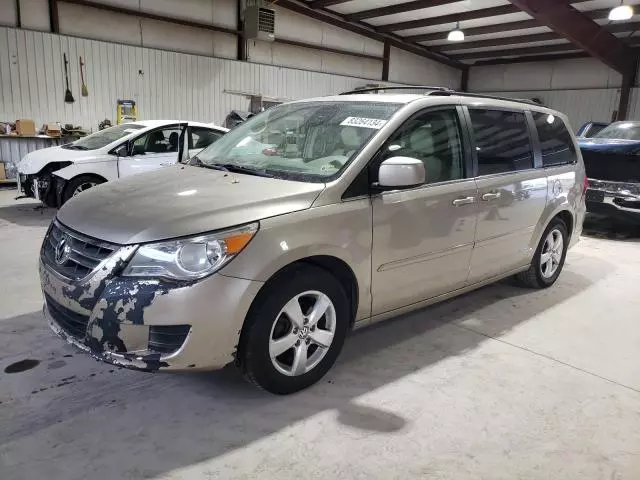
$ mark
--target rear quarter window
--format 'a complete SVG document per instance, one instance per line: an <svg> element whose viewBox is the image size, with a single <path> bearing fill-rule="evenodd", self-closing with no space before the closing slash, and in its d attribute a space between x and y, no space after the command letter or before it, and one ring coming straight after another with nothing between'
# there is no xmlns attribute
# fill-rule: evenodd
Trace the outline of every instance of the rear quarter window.
<svg viewBox="0 0 640 480"><path fill-rule="evenodd" d="M561 118L551 114L536 112L532 112L533 117L538 134L542 156L543 166L547 167L568 164L576 162L576 150L571 136L564 122Z"/></svg>

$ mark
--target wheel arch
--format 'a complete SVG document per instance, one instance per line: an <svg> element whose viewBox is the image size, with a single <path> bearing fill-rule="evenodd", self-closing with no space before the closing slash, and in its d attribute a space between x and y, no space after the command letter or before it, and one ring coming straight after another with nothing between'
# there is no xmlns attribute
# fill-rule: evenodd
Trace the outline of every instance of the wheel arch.
<svg viewBox="0 0 640 480"><path fill-rule="evenodd" d="M530 249L532 255L541 240L544 233L548 226L554 219L558 218L564 222L567 228L568 240L570 243L572 236L575 223L574 215L566 205L560 205L554 211L546 212L542 216L531 239Z"/></svg>
<svg viewBox="0 0 640 480"><path fill-rule="evenodd" d="M573 232L574 226L574 218L572 213L568 210L565 209L558 212L550 219L549 224L553 219L557 218L561 219L565 224L567 228L567 232L570 240Z"/></svg>
<svg viewBox="0 0 640 480"><path fill-rule="evenodd" d="M252 306L258 302L262 295L266 295L269 287L278 279L296 269L302 268L306 265L312 265L324 269L338 280L343 288L348 297L350 306L350 326L354 324L357 312L359 297L358 283L356 275L349 265L343 260L335 256L329 255L313 255L297 259L287 264L274 273L264 284L252 302Z"/></svg>

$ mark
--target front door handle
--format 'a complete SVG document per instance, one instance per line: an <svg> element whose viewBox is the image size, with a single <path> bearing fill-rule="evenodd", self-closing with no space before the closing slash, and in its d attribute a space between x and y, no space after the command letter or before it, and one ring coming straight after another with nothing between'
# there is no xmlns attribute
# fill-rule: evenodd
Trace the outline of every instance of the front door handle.
<svg viewBox="0 0 640 480"><path fill-rule="evenodd" d="M500 192L496 192L494 193L487 193L482 195L482 200L485 201L489 201L499 199L501 195Z"/></svg>
<svg viewBox="0 0 640 480"><path fill-rule="evenodd" d="M474 203L475 201L475 197L465 197L456 199L452 202L454 206L460 206Z"/></svg>

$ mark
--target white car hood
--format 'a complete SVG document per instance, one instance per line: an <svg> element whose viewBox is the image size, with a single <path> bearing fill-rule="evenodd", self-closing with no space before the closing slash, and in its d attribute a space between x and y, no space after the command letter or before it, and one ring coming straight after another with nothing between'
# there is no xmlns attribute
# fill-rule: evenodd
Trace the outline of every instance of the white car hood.
<svg viewBox="0 0 640 480"><path fill-rule="evenodd" d="M18 172L21 174L34 174L39 172L48 164L52 162L68 161L73 163L91 161L98 161L99 154L100 150L84 151L80 150L68 149L57 146L32 151L24 156L18 165Z"/></svg>

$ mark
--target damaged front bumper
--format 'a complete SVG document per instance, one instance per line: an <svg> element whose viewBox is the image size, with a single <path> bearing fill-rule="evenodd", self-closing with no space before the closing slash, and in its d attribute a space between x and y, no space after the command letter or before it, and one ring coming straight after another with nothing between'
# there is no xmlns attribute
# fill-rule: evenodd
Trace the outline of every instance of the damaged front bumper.
<svg viewBox="0 0 640 480"><path fill-rule="evenodd" d="M587 210L592 213L615 216L636 220L640 220L640 183L607 181L589 178L589 186L586 197Z"/></svg>
<svg viewBox="0 0 640 480"><path fill-rule="evenodd" d="M44 316L54 332L71 344L98 359L118 366L147 371L170 370L210 370L220 368L233 361L245 316L262 283L228 276L218 273L194 283L171 283L158 280L123 277L119 274L136 247L124 246L116 250L83 279L75 280L63 277L42 253L39 267L42 289L45 297ZM70 241L77 241L78 235Z"/></svg>

